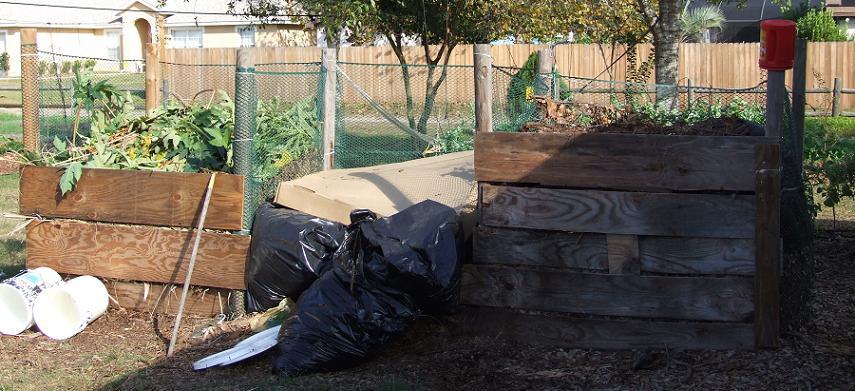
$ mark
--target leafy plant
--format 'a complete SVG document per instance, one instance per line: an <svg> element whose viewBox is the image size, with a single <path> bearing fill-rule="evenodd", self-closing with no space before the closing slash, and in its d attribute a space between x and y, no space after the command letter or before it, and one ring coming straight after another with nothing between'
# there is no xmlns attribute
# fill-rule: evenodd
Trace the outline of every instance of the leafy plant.
<svg viewBox="0 0 855 391"><path fill-rule="evenodd" d="M848 40L848 36L838 25L834 19L831 10L823 9L810 9L805 12L805 14L797 19L797 33L800 38L813 42L844 41Z"/></svg>
<svg viewBox="0 0 855 391"><path fill-rule="evenodd" d="M307 155L317 149L319 143L317 139L319 122L312 97L297 102L290 106L276 97L267 102L263 102L259 105L256 134L253 140L254 156L256 163L254 175L261 180L266 180L271 178L289 164Z"/></svg>
<svg viewBox="0 0 855 391"><path fill-rule="evenodd" d="M664 126L671 126L679 124L686 124L690 125L714 118L738 118L748 122L765 123L765 112L762 106L755 104L751 104L737 97L724 104L720 99L713 103L705 101L696 101L688 108L684 110L678 109L671 109L665 106L650 103L636 104L632 106L633 111L641 115L642 119L652 123Z"/></svg>
<svg viewBox="0 0 855 391"><path fill-rule="evenodd" d="M822 200L822 205L817 205L817 211L824 206L834 209L843 198L855 198L855 138L842 137L838 131L829 130L822 122L812 120L805 123L805 174L811 187Z"/></svg>
<svg viewBox="0 0 855 391"><path fill-rule="evenodd" d="M10 63L9 54L6 52L2 52L4 53L0 53L0 71L7 72L10 68Z"/></svg>
<svg viewBox="0 0 855 391"><path fill-rule="evenodd" d="M680 42L686 42L690 41L697 42L709 42L709 30L715 28L720 28L726 19L719 7L712 5L705 5L690 10L686 8L680 16L681 33Z"/></svg>
<svg viewBox="0 0 855 391"><path fill-rule="evenodd" d="M474 149L474 124L465 121L446 131L437 133L437 134L430 148L423 154L426 156L432 156L441 154L465 151Z"/></svg>

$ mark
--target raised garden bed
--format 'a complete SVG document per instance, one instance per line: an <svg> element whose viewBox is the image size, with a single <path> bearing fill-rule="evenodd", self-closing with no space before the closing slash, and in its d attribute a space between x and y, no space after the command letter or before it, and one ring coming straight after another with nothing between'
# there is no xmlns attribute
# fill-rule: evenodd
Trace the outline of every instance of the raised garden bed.
<svg viewBox="0 0 855 391"><path fill-rule="evenodd" d="M26 235L27 253L26 264L28 268L47 266L61 273L75 275L89 275L116 280L108 285L108 289L120 306L143 310L173 311L178 293L172 289L160 295L165 288L158 284L184 283L194 236L187 228L195 225L210 174L96 169L84 169L75 189L62 197L58 184L62 170L58 168L25 166L22 171L20 186L20 214L34 214L51 220L35 220L28 226ZM244 290L244 270L251 237L210 230L203 233L191 284L196 288L188 303L189 312L206 315L220 313L227 304L228 290ZM241 230L244 189L244 177L235 175L218 174L206 221L206 229ZM154 283L147 286L118 281Z"/></svg>
<svg viewBox="0 0 855 391"><path fill-rule="evenodd" d="M463 267L463 303L475 306L466 325L470 331L575 347L611 348L660 347L699 349L774 347L778 342L778 276L779 254L778 225L779 147L775 139L763 137L590 133L481 133L476 136L475 167L479 188L479 223L476 232L473 264Z"/></svg>

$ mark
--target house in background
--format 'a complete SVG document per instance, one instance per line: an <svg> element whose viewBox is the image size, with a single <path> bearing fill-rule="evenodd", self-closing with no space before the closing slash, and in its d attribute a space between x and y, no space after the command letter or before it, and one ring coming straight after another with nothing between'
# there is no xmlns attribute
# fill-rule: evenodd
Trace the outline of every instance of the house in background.
<svg viewBox="0 0 855 391"><path fill-rule="evenodd" d="M92 58L100 58L118 61L125 70L140 71L141 63L132 60L143 60L145 44L158 41L156 24L157 16L163 16L166 34L164 38L167 48L211 48L261 46L311 46L315 44L314 32L305 31L304 26L295 21L281 19L261 27L258 20L227 14L227 0L215 0L193 1L171 0L161 9L154 4L143 0L120 2L105 0L27 0L26 4L3 3L0 7L0 53L7 52L10 58L9 76L20 76L20 28L36 28L38 49L42 51ZM60 60L74 60L69 57Z"/></svg>
<svg viewBox="0 0 855 391"><path fill-rule="evenodd" d="M855 39L855 0L828 0L826 4L828 9L832 11L834 17L838 22L841 28L848 34L850 38Z"/></svg>

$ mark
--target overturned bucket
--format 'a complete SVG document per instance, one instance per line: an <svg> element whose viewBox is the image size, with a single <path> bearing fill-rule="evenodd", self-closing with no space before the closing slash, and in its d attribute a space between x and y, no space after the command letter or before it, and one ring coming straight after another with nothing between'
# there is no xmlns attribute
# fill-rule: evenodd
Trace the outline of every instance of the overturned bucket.
<svg viewBox="0 0 855 391"><path fill-rule="evenodd" d="M34 324L33 307L38 296L44 291L62 284L62 279L56 271L46 267L41 267L32 270L28 270L16 276L3 281L0 285L0 333L10 335L16 335L30 328Z"/></svg>
<svg viewBox="0 0 855 391"><path fill-rule="evenodd" d="M107 309L109 302L108 292L104 284L97 278L90 276L81 276L68 281L63 285L46 290L37 298L33 308L33 314L36 325L43 334L53 339L62 340L70 338L82 331L90 323L102 315Z"/></svg>

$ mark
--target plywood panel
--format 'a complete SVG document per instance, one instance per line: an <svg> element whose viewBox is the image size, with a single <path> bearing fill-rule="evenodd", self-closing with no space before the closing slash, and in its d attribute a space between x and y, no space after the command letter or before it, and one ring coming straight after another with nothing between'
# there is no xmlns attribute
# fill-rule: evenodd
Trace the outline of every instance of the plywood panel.
<svg viewBox="0 0 855 391"><path fill-rule="evenodd" d="M481 336L498 336L529 344L564 347L605 349L659 348L684 349L749 349L753 347L753 331L751 324L741 323L707 323L650 321L635 319L602 319L576 318L554 314L526 314L511 310L488 308L467 308L463 317L464 332Z"/></svg>
<svg viewBox="0 0 855 391"><path fill-rule="evenodd" d="M754 155L756 145L775 142L765 137L710 137L658 135L612 134L587 134L577 135L491 132L476 134L475 151L476 179L480 182L520 183L556 186L633 190L671 190L684 191L717 190L754 191Z"/></svg>
<svg viewBox="0 0 855 391"><path fill-rule="evenodd" d="M657 193L643 193L502 186L480 184L481 196L481 223L488 226L618 234L728 238L752 238L754 234L755 196L739 195Z"/></svg>
<svg viewBox="0 0 855 391"><path fill-rule="evenodd" d="M183 283L192 248L194 232L167 228L143 226L124 226L63 220L32 222L27 229L27 268L47 266L61 273L94 276L127 280L168 283ZM244 271L251 237L220 233L204 232L201 240L191 285L235 289L244 289Z"/></svg>
<svg viewBox="0 0 855 391"><path fill-rule="evenodd" d="M183 227L192 227L199 213L210 174L94 169L85 169L74 190L63 197L59 189L59 179L63 172L60 168L30 166L23 169L20 185L20 213L25 214L36 214L46 217L55 217L107 222ZM241 230L243 203L243 176L218 174L206 220L206 228L232 230Z"/></svg>
<svg viewBox="0 0 855 391"><path fill-rule="evenodd" d="M543 271L523 268L477 265L464 265L462 294L464 304L494 307L566 312L576 314L693 320L745 322L753 320L754 302L753 279L736 277L731 278L673 277L597 274L557 271Z"/></svg>

